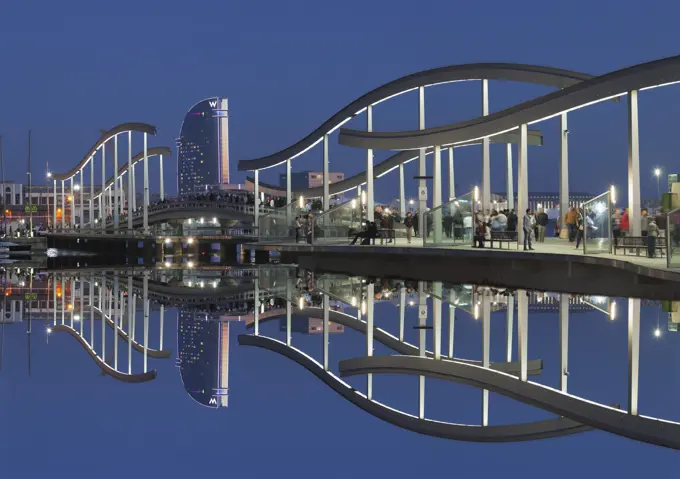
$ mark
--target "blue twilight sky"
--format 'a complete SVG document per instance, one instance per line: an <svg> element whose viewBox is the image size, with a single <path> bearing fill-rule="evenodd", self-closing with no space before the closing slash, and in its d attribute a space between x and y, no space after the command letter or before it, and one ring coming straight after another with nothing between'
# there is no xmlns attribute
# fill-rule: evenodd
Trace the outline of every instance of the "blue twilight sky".
<svg viewBox="0 0 680 479"><path fill-rule="evenodd" d="M232 172L237 161L273 153L297 141L350 101L384 83L415 71L452 64L497 61L548 65L599 74L630 65L677 54L677 3L652 0L643 3L624 1L519 2L367 1L320 2L267 0L243 2L157 0L102 2L83 0L6 0L0 4L0 53L2 77L0 84L0 129L5 145L7 178L24 179L27 129L34 130L34 174L44 174L46 161L53 172L65 170L83 157L101 130L126 121L143 121L157 125L160 134L150 143L173 147L185 111L202 98L220 95L229 97ZM625 102L605 103L570 115L571 191L603 192L612 182L625 190L627 144ZM680 89L676 86L643 93L640 104L643 199L657 193L651 170L656 166L678 171L674 127L679 119ZM425 96L428 127L471 118L480 114L478 81L430 88ZM557 119L537 125L544 131L546 146L530 150L530 190L557 190ZM416 128L416 94L411 93L375 108L374 129ZM491 82L490 104L492 112L545 93L549 89L511 83ZM480 147L472 147L457 154L456 190L462 194L481 179ZM331 138L331 168L350 174L363 170L365 152L337 145L337 134ZM493 188L504 191L503 149L492 146ZM389 202L395 195L397 178L393 173L376 184L377 199ZM319 146L295 161L295 169L320 169L322 153ZM175 191L175 160L165 171L166 181ZM263 172L263 181L277 181L279 169ZM415 195L415 182L409 181L407 195ZM362 116L347 126L364 127ZM407 179L415 175L415 164L409 165ZM235 173L232 180L243 180L243 173ZM378 161L388 153L376 152Z"/></svg>

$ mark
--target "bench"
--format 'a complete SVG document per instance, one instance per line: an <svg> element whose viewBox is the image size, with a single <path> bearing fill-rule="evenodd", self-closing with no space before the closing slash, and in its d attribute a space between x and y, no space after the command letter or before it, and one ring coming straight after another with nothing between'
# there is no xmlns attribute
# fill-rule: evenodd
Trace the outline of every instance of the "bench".
<svg viewBox="0 0 680 479"><path fill-rule="evenodd" d="M490 249L494 247L494 242L498 242L500 246L498 246L502 249L503 242L508 244L508 249L510 249L510 245L514 242L517 248L519 247L518 243L518 233L515 231L491 231Z"/></svg>
<svg viewBox="0 0 680 479"><path fill-rule="evenodd" d="M640 250L643 250L643 253L646 257L647 251L647 237L629 236L623 236L614 241L614 254L616 255L618 250L623 250L623 254L626 255L626 251L635 250L637 256L640 256ZM664 257L666 252L666 238L660 236L656 238L655 255L658 250L660 257Z"/></svg>

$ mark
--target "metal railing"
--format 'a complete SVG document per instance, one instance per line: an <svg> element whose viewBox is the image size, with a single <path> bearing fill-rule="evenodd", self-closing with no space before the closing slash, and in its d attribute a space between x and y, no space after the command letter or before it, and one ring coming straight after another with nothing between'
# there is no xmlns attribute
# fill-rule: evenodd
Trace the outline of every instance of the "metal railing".
<svg viewBox="0 0 680 479"><path fill-rule="evenodd" d="M666 232L667 264L667 268L680 268L680 208L676 208L666 214Z"/></svg>

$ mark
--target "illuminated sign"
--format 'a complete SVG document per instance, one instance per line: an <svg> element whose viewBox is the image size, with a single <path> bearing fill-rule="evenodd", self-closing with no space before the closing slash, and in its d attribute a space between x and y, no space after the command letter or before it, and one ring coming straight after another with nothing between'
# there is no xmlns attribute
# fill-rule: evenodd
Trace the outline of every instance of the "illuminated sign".
<svg viewBox="0 0 680 479"><path fill-rule="evenodd" d="M37 205L25 205L25 211L26 213L33 212L37 212Z"/></svg>
<svg viewBox="0 0 680 479"><path fill-rule="evenodd" d="M209 400L209 404L212 405L218 406L217 405L217 399L214 397L213 397Z"/></svg>
<svg viewBox="0 0 680 479"><path fill-rule="evenodd" d="M210 107L215 108L217 105L217 99L213 100L210 100L209 103Z"/></svg>
<svg viewBox="0 0 680 479"><path fill-rule="evenodd" d="M32 301L37 300L38 295L36 294L38 293L25 293L25 297L24 295L26 301Z"/></svg>

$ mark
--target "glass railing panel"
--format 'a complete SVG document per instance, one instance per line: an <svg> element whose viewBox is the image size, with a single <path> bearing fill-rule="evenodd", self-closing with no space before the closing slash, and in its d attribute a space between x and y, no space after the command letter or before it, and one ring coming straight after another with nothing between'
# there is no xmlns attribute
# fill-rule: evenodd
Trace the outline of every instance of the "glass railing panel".
<svg viewBox="0 0 680 479"><path fill-rule="evenodd" d="M667 266L670 268L680 268L680 209L676 209L666 214L666 238L657 237L657 241L666 241L667 255Z"/></svg>
<svg viewBox="0 0 680 479"><path fill-rule="evenodd" d="M423 234L425 244L443 245L470 245L472 242L474 221L473 220L473 209L474 201L472 191L447 202L436 208L429 210L425 215L425 219L424 223L426 230Z"/></svg>
<svg viewBox="0 0 680 479"><path fill-rule="evenodd" d="M608 191L584 203L581 211L582 219L582 230L585 254L611 253L613 249L612 228L612 211L611 192Z"/></svg>
<svg viewBox="0 0 680 479"><path fill-rule="evenodd" d="M365 214L360 198L357 197L340 204L332 206L329 210L313 216L313 236L312 240L314 244L325 243L347 243L351 233L361 230L363 221Z"/></svg>
<svg viewBox="0 0 680 479"><path fill-rule="evenodd" d="M295 201L274 210L264 215L259 218L259 242L295 242L304 240L304 218L308 212L305 203L301 208L299 201ZM299 222L300 227L296 226Z"/></svg>

